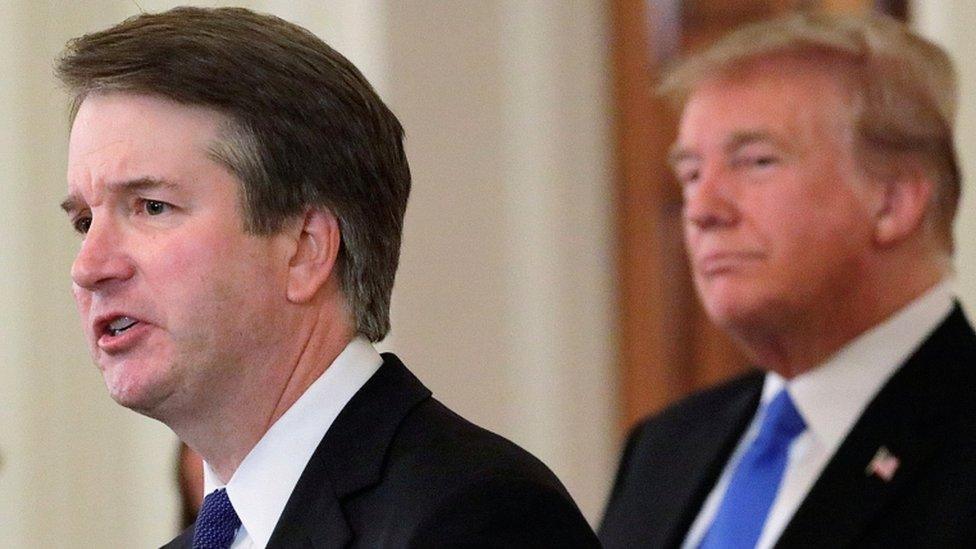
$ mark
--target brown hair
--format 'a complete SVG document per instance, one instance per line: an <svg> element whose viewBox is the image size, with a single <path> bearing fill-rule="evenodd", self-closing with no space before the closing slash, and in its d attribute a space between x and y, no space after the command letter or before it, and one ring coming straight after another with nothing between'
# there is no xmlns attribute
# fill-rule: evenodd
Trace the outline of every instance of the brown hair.
<svg viewBox="0 0 976 549"><path fill-rule="evenodd" d="M681 106L698 85L709 79L727 77L759 61L781 58L820 63L829 68L852 99L851 121L859 142L862 163L868 167L896 163L905 159L920 162L936 185L929 216L939 237L951 252L953 246L952 225L960 198L961 177L953 141L953 129L957 98L956 76L948 55L933 43L913 33L904 24L885 16L854 17L805 13L748 25L731 33L709 48L685 59L667 72L659 91Z"/></svg>
<svg viewBox="0 0 976 549"><path fill-rule="evenodd" d="M309 208L329 209L339 220L342 238L338 264L341 286L355 317L358 332L377 342L389 331L389 305L399 254L403 220L410 187L410 174L403 147L403 128L362 75L347 59L303 28L276 17L238 8L207 9L182 7L161 13L136 15L111 28L70 40L58 63L56 74L73 95L71 118L88 94L115 91L162 96L181 103L213 108L229 119L220 141L208 152L240 178L245 229L254 234L271 235Z"/></svg>

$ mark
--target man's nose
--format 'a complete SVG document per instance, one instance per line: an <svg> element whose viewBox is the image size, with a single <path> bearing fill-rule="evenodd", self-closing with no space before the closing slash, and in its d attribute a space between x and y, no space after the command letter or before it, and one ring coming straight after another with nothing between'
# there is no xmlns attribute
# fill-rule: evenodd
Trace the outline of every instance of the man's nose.
<svg viewBox="0 0 976 549"><path fill-rule="evenodd" d="M134 274L134 266L124 246L123 237L119 230L108 220L93 220L71 268L71 278L77 286L90 291L95 291L108 285L129 279Z"/></svg>
<svg viewBox="0 0 976 549"><path fill-rule="evenodd" d="M683 192L683 213L686 224L695 229L706 230L731 226L735 224L739 218L734 196L733 183L721 167L702 171L698 181L686 186Z"/></svg>

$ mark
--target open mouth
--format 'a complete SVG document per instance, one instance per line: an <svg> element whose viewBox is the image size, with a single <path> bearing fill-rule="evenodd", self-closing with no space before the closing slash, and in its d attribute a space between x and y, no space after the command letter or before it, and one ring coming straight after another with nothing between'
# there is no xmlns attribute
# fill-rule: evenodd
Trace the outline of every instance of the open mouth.
<svg viewBox="0 0 976 549"><path fill-rule="evenodd" d="M116 319L107 326L107 333L112 336L117 336L123 333L137 324L139 322L131 317L123 316Z"/></svg>

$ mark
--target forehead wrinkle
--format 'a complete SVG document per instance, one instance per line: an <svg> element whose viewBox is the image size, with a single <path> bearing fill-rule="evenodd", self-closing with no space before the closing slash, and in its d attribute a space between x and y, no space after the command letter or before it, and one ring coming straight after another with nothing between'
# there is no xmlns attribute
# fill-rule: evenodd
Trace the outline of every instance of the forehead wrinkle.
<svg viewBox="0 0 976 549"><path fill-rule="evenodd" d="M140 138L139 132L126 125L95 123L83 116L77 119L71 133L72 142L76 136L76 131L85 130L85 141L72 144L69 153L69 173L74 170L84 170L90 178L96 173L111 174L126 177L126 172L139 172L139 166L149 162L151 167L156 162L159 155L158 140ZM211 151L215 142L220 142L220 135L209 135L212 126L220 127L219 118L217 122L206 120L189 120L184 126L197 130L188 139L195 144L192 148L199 153L199 160L217 161L212 156ZM150 128L155 124L154 119L151 118L143 124ZM112 105L98 107L103 111L107 109L110 114ZM136 115L145 114L140 109ZM196 110L191 105L187 109ZM144 177L148 180L158 178ZM115 152L120 146L122 151ZM198 109L205 112L210 109ZM142 179L133 176L133 180ZM180 139L187 139L185 135Z"/></svg>
<svg viewBox="0 0 976 549"><path fill-rule="evenodd" d="M728 110L735 105L733 97L744 97L748 102L757 97L771 94L781 100L757 104L758 112L754 114L772 124L770 128L759 125L749 127L749 117L742 112L741 126L729 130L771 139L775 145L786 146L796 137L796 133L813 127L844 126L848 121L853 99L849 90L837 76L818 68L809 68L804 64L793 66L751 64L744 68L739 68L707 79L694 88L685 105L685 114L697 98L705 102L707 111ZM811 78L820 89L815 93L811 93ZM786 105L793 105L785 109L779 108Z"/></svg>

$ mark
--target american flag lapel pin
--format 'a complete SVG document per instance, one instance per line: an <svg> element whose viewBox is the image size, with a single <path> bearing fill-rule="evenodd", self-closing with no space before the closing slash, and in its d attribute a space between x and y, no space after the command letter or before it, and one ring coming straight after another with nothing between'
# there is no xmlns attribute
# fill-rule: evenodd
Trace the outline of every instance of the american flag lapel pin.
<svg viewBox="0 0 976 549"><path fill-rule="evenodd" d="M867 476L876 476L885 482L890 482L893 478L900 464L899 458L891 453L886 446L881 446L877 451L867 466L865 472Z"/></svg>

